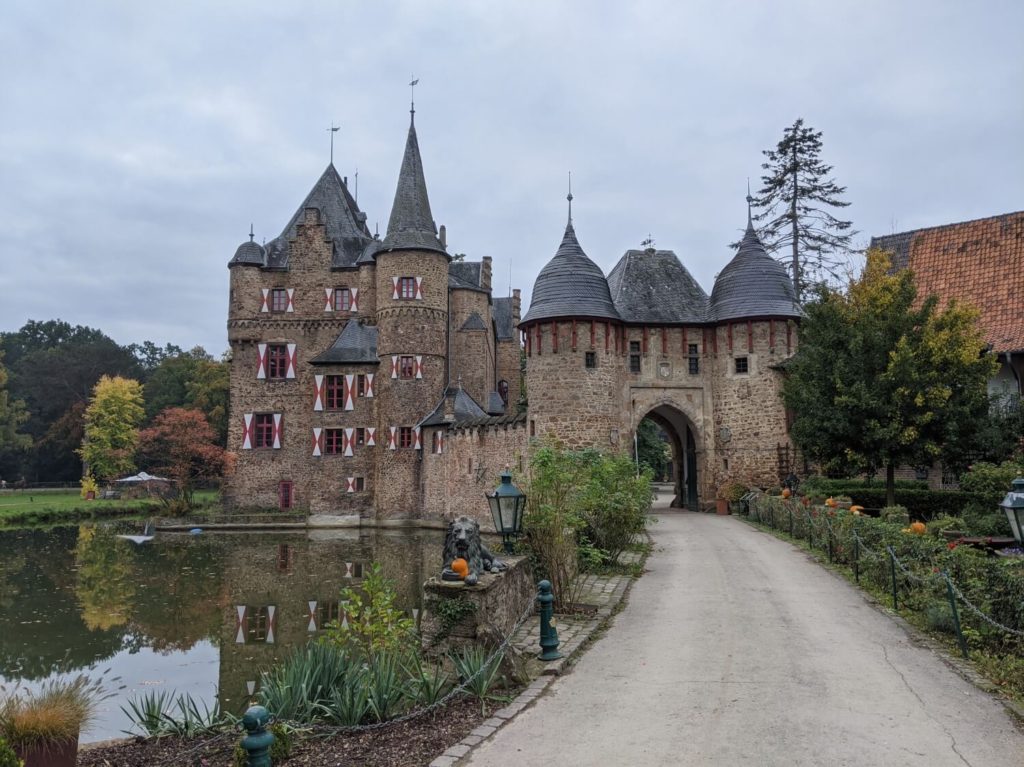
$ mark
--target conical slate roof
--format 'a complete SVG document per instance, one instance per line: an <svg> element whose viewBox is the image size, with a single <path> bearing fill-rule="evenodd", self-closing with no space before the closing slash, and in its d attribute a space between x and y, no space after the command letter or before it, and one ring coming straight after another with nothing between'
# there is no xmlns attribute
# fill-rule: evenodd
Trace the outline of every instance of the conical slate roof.
<svg viewBox="0 0 1024 767"><path fill-rule="evenodd" d="M708 296L683 265L673 251L649 249L643 250L629 250L612 270L608 278L610 293L619 316L626 322L658 324L681 323L679 324L702 323L707 320L709 301Z"/></svg>
<svg viewBox="0 0 1024 767"><path fill-rule="evenodd" d="M362 213L333 165L329 164L280 235L266 245L266 255L265 266L271 268L287 268L289 259L289 241L297 236L297 226L303 220L305 208L317 208L320 213L326 236L333 244L332 268L353 267L367 245L373 240L365 223L366 216Z"/></svg>
<svg viewBox="0 0 1024 767"><path fill-rule="evenodd" d="M570 217L562 242L555 255L541 271L533 287L530 308L521 323L564 317L580 317L618 320L619 316L612 301L607 280L601 270L585 253L579 244Z"/></svg>
<svg viewBox="0 0 1024 767"><path fill-rule="evenodd" d="M234 256L229 263L229 266L237 264L256 265L263 266L265 259L265 252L263 247L251 240L243 243L238 247Z"/></svg>
<svg viewBox="0 0 1024 767"><path fill-rule="evenodd" d="M444 247L439 240L430 207L414 123L411 120L406 146L384 244L385 249L412 249L436 251L447 255Z"/></svg>
<svg viewBox="0 0 1024 767"><path fill-rule="evenodd" d="M804 315L797 299L792 281L785 268L768 254L755 231L748 215L748 226L735 256L723 269L715 281L710 300L709 321L718 322L757 317L800 318Z"/></svg>

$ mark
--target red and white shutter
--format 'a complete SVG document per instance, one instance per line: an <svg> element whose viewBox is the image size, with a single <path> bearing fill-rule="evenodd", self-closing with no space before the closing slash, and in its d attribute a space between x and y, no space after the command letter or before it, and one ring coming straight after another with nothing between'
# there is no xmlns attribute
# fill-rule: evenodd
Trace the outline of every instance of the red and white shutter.
<svg viewBox="0 0 1024 767"><path fill-rule="evenodd" d="M293 379L296 377L297 355L297 344L291 343L287 345L287 358L286 379Z"/></svg>
<svg viewBox="0 0 1024 767"><path fill-rule="evenodd" d="M353 456L354 434L354 428L345 428L344 431L343 445L344 449L344 456L349 457Z"/></svg>
<svg viewBox="0 0 1024 767"><path fill-rule="evenodd" d="M414 443L413 448L417 450L422 449L421 438L421 428L418 426L413 428L414 438Z"/></svg>
<svg viewBox="0 0 1024 767"><path fill-rule="evenodd" d="M267 629L265 642L272 645L275 641L274 635L276 627L276 606L272 605L267 605L267 612L268 618L267 625Z"/></svg>
<svg viewBox="0 0 1024 767"><path fill-rule="evenodd" d="M392 355L391 360L391 378L394 379L398 378L399 372L399 357L396 355Z"/></svg>
<svg viewBox="0 0 1024 767"><path fill-rule="evenodd" d="M286 312L294 312L294 305L293 301L295 289L293 288L287 288L286 291L287 299Z"/></svg>
<svg viewBox="0 0 1024 767"><path fill-rule="evenodd" d="M267 355L267 351L268 345L265 343L261 343L257 345L258 354L257 365L257 379L266 379Z"/></svg>
<svg viewBox="0 0 1024 767"><path fill-rule="evenodd" d="M365 397L370 398L374 398L374 382L375 374L371 373L367 373L365 379L366 383L365 388Z"/></svg>
<svg viewBox="0 0 1024 767"><path fill-rule="evenodd" d="M423 300L422 285L422 277L417 276L413 279L415 279L415 300Z"/></svg>
<svg viewBox="0 0 1024 767"><path fill-rule="evenodd" d="M242 449L252 449L252 445L254 430L254 414L248 413L243 415L244 421L242 445Z"/></svg>
<svg viewBox="0 0 1024 767"><path fill-rule="evenodd" d="M398 427L390 426L389 428L388 447L389 450L396 450L397 446L397 435Z"/></svg>
<svg viewBox="0 0 1024 767"><path fill-rule="evenodd" d="M267 313L270 311L269 300L270 288L261 288L261 300L260 313Z"/></svg>
<svg viewBox="0 0 1024 767"><path fill-rule="evenodd" d="M355 493L355 477L346 477L345 481L346 485L346 493Z"/></svg>
<svg viewBox="0 0 1024 767"><path fill-rule="evenodd" d="M434 444L434 452L437 454L442 454L444 450L444 431L437 431L434 436L435 443Z"/></svg>
<svg viewBox="0 0 1024 767"><path fill-rule="evenodd" d="M394 300L399 298L399 277L393 275L392 279L393 287L393 292L392 296Z"/></svg>
<svg viewBox="0 0 1024 767"><path fill-rule="evenodd" d="M236 632L235 643L244 644L246 640L247 618L247 609L245 605L236 605Z"/></svg>
<svg viewBox="0 0 1024 767"><path fill-rule="evenodd" d="M358 300L359 288L351 288L350 293L350 309L352 313L356 313L358 310Z"/></svg>
<svg viewBox="0 0 1024 767"><path fill-rule="evenodd" d="M355 374L345 374L344 395L344 408L346 411L350 411L354 409L354 401L353 401L355 390Z"/></svg>
<svg viewBox="0 0 1024 767"><path fill-rule="evenodd" d="M282 414L276 412L273 416L273 449L280 449L282 440Z"/></svg>
<svg viewBox="0 0 1024 767"><path fill-rule="evenodd" d="M415 377L418 379L422 379L423 377L424 366L422 360L423 359L421 355L417 355L415 358Z"/></svg>
<svg viewBox="0 0 1024 767"><path fill-rule="evenodd" d="M375 435L376 429L373 427L367 427L365 431L366 437L366 446L375 446Z"/></svg>
<svg viewBox="0 0 1024 767"><path fill-rule="evenodd" d="M319 427L313 427L312 454L313 457L321 457L324 446L324 438L323 429Z"/></svg>
<svg viewBox="0 0 1024 767"><path fill-rule="evenodd" d="M308 601L308 622L307 631L311 633L316 632L319 628L317 621L317 609L318 601Z"/></svg>
<svg viewBox="0 0 1024 767"><path fill-rule="evenodd" d="M334 288L325 288L325 301L324 312L332 312L334 309Z"/></svg>
<svg viewBox="0 0 1024 767"><path fill-rule="evenodd" d="M325 376L319 374L314 376L315 386L314 411L324 411L325 393L326 386L325 381Z"/></svg>

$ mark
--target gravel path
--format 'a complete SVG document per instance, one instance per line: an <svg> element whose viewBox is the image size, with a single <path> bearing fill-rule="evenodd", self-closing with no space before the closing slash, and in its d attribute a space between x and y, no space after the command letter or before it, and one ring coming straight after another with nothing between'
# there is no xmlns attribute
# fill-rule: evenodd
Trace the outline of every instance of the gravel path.
<svg viewBox="0 0 1024 767"><path fill-rule="evenodd" d="M557 680L541 699L477 748L462 763L481 767L561 765L906 765L995 767L1024 764L1024 737L998 702L960 678L929 650L914 645L896 623L868 604L853 587L819 566L800 551L731 517L665 511L651 530L656 545L645 576L633 586L628 605L602 639L584 655L572 673Z"/></svg>

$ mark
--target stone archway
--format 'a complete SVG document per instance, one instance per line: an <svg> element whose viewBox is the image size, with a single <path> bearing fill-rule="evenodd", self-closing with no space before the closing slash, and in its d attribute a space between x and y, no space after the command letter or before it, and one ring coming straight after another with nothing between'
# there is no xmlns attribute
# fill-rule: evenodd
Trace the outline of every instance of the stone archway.
<svg viewBox="0 0 1024 767"><path fill-rule="evenodd" d="M638 419L637 424L645 419L649 419L661 427L668 436L672 450L672 479L675 491L672 507L699 510L699 486L696 432L691 421L683 412L669 404L659 404L651 409Z"/></svg>

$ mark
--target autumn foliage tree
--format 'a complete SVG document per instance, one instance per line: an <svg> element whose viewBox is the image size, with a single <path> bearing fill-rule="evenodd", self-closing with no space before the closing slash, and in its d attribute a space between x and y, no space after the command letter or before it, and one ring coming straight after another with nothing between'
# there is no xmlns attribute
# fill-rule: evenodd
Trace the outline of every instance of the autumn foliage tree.
<svg viewBox="0 0 1024 767"><path fill-rule="evenodd" d="M168 408L156 416L151 427L139 433L139 456L152 472L174 480L177 490L174 505L179 512L187 511L194 506L194 492L198 484L224 476L232 469L231 455L217 444L217 435L202 412L196 409Z"/></svg>
<svg viewBox="0 0 1024 767"><path fill-rule="evenodd" d="M112 377L103 375L95 385L92 398L84 413L84 437L79 453L87 467L87 473L99 481L109 480L120 475L131 473L135 467L134 459L138 436L138 427L144 416L142 385L137 381L117 376Z"/></svg>
<svg viewBox="0 0 1024 767"><path fill-rule="evenodd" d="M918 300L913 274L909 269L890 274L888 255L871 249L862 275L844 292L819 287L817 300L807 303L798 352L787 364L782 398L796 416L790 434L806 456L833 474L873 473L885 467L888 504L894 503L894 470L897 465L929 465L984 417L988 405L985 385L997 366L994 357L986 353L975 310L953 302L941 310L935 295Z"/></svg>

